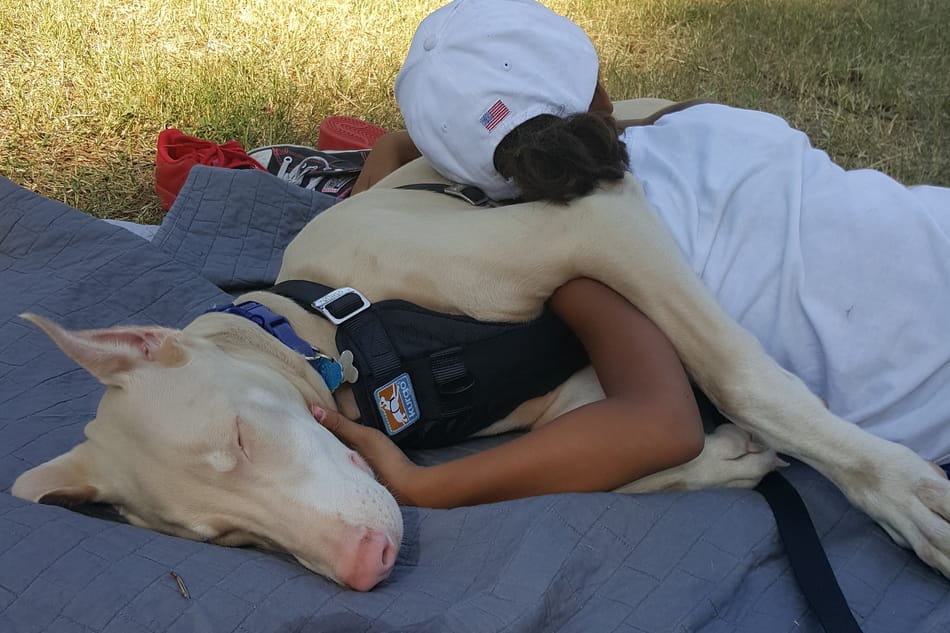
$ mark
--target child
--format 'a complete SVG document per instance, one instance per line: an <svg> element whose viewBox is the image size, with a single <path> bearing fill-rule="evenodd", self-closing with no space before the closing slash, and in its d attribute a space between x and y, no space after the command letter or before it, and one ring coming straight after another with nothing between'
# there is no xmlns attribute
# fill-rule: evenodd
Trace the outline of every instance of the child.
<svg viewBox="0 0 950 633"><path fill-rule="evenodd" d="M606 399L575 410L530 433L496 448L436 467L422 468L415 466L383 434L351 422L334 412L317 411L316 416L365 456L401 502L430 507L451 507L563 491L600 491L613 489L646 475L690 460L700 454L703 444L702 425L686 374L668 340L642 313L606 286L588 279L570 281L555 292L549 304L582 341L605 391ZM419 155L407 132L392 132L376 142L354 191L367 188L383 176ZM567 20L530 3L506 3L525 11L534 28L553 30L575 27ZM424 47L427 43L415 41L413 47ZM585 108L591 99L584 96ZM591 59L597 60L590 46Z"/></svg>
<svg viewBox="0 0 950 633"><path fill-rule="evenodd" d="M809 143L807 137L773 115L712 104L696 104L668 112L648 126L613 120L610 102L598 78L599 64L592 43L579 27L535 2L524 0L457 0L427 16L418 29L396 83L396 94L408 131L392 135L391 155L380 147L378 172L368 163L365 180L369 183L420 152L448 179L480 187L493 199L548 199L560 203L591 192L602 183L635 175L696 273L730 315L754 334L782 366L802 378L833 412L878 435L903 444L935 463L950 463L950 427L944 419L950 407L950 344L941 321L950 308L950 190L937 187L908 188L873 170L845 171ZM619 311L596 326L618 332L628 326ZM351 426L333 423L345 440Z"/></svg>

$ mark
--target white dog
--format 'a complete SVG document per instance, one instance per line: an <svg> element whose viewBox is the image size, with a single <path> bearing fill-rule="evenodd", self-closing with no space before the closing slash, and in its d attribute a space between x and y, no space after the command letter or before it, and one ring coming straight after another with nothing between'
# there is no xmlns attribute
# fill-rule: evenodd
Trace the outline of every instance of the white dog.
<svg viewBox="0 0 950 633"><path fill-rule="evenodd" d="M772 449L801 459L835 482L854 503L875 518L894 539L947 576L950 572L950 484L911 450L869 434L831 414L806 387L767 356L755 338L726 316L690 269L633 177L564 208L535 202L486 211L432 192L389 189L405 182L438 180L419 160L367 191L316 217L287 248L279 280L307 279L338 287L355 286L372 301L399 298L436 310L493 321L526 321L537 315L550 294L567 280L586 275L615 288L657 323L672 341L694 380L729 418ZM364 462L312 419L307 403L337 408L328 387L299 355L244 318L214 313L199 317L183 330L139 327L73 332L35 316L29 316L70 356L108 386L95 419L86 427L87 440L71 451L23 474L13 485L14 495L43 502L101 501L114 504L132 523L174 534L227 545L252 544L289 551L306 567L356 589L368 590L390 573L402 535L401 515L393 498L374 478ZM778 463L773 451L758 452L746 433L728 425L709 437L702 455L689 464L634 482L624 492L726 485L750 486ZM603 396L589 368L546 396L527 402L485 432L537 427L568 409ZM311 315L286 298L259 291L246 296L287 317L298 334L315 347L336 358L334 326ZM647 100L617 108L625 116L642 116L662 104Z"/></svg>

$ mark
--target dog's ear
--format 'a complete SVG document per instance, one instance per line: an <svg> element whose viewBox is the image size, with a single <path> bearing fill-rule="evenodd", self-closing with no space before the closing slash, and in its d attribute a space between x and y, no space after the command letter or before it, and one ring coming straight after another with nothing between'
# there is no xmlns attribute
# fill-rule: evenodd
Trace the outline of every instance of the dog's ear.
<svg viewBox="0 0 950 633"><path fill-rule="evenodd" d="M57 505L70 506L101 500L101 490L92 482L89 468L86 444L82 443L66 453L28 471L19 476L13 484L11 492L14 496L36 502Z"/></svg>
<svg viewBox="0 0 950 633"><path fill-rule="evenodd" d="M180 342L181 330L158 327L139 326L77 331L66 330L54 322L34 314L24 314L20 316L39 326L57 345L62 351L106 385L121 386L123 375L137 367L153 362L169 367L183 365L188 356Z"/></svg>

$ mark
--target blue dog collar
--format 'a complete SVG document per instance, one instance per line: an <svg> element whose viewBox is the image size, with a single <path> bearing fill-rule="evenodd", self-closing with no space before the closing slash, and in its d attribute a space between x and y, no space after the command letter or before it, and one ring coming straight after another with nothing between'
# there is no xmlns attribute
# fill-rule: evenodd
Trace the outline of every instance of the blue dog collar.
<svg viewBox="0 0 950 633"><path fill-rule="evenodd" d="M343 369L337 361L315 349L297 334L284 316L275 313L262 304L252 301L229 305L211 307L206 313L215 312L225 313L243 317L253 322L292 349L305 357L312 367L317 371L331 391L335 391L343 381Z"/></svg>

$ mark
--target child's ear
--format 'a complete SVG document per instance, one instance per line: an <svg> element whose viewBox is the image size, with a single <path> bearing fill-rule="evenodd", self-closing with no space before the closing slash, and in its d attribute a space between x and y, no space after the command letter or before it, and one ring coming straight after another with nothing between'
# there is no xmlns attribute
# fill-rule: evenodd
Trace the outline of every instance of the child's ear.
<svg viewBox="0 0 950 633"><path fill-rule="evenodd" d="M596 112L608 114L612 114L614 109L612 100L604 87L599 76L589 108L589 112Z"/></svg>

